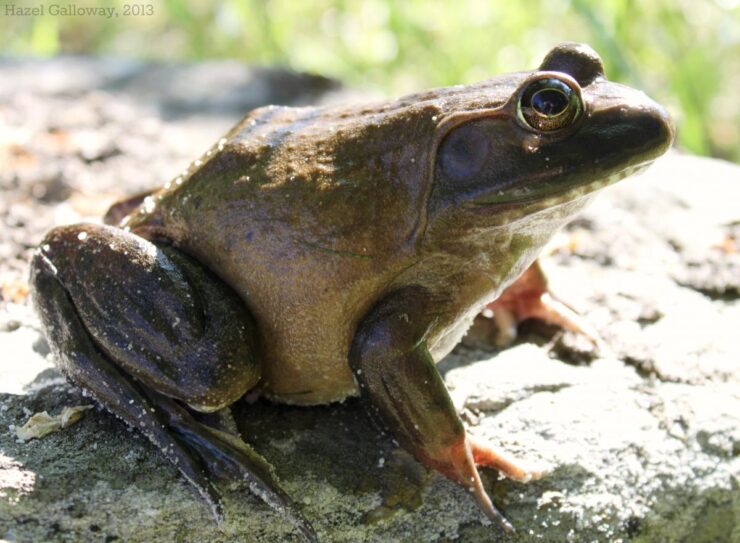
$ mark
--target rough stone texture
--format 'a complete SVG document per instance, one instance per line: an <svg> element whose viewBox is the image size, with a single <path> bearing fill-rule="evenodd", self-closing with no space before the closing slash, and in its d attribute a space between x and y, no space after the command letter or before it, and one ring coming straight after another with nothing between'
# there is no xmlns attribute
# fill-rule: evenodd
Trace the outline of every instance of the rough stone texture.
<svg viewBox="0 0 740 543"><path fill-rule="evenodd" d="M317 408L295 408L264 403L240 404L234 412L242 433L270 460L323 541L592 541L693 542L740 541L740 340L740 169L730 164L672 153L644 175L609 189L552 243L543 262L555 292L580 312L604 340L598 354L581 338L531 322L522 324L519 342L499 352L480 348L485 324L440 365L454 398L471 432L551 470L544 479L526 486L483 474L494 500L520 531L505 538L483 519L468 494L438 475L428 473L372 428L357 401ZM26 297L26 262L30 249L51 225L95 218L115 197L147 188L173 176L252 106L274 101L292 103L331 98L321 93L336 87L328 80L265 70L250 71L231 63L171 67L107 60L59 59L44 62L8 61L0 62L0 218L0 354L0 538L11 541L298 541L290 526L253 496L237 488L228 493L229 520L218 528L195 493L142 437L102 410L89 411L80 423L38 441L17 443L12 429L37 411L57 413L64 407L89 402L57 374Z"/></svg>

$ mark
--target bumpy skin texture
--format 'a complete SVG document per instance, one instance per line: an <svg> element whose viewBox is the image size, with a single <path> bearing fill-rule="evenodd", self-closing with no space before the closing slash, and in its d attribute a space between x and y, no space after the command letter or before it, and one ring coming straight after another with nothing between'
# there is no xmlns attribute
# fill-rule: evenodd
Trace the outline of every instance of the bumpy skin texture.
<svg viewBox="0 0 740 543"><path fill-rule="evenodd" d="M149 196L139 196L112 209L107 218L112 223L139 204L116 228L82 225L52 230L32 261L34 297L64 371L113 411L145 431L218 508L219 498L210 476L243 477L268 503L285 508L309 540L314 534L278 486L265 462L240 440L207 426L196 413L224 407L253 387L274 400L298 404L326 403L360 393L383 425L420 460L471 490L485 512L505 529L511 528L491 503L479 480L476 464L488 465L523 481L533 476L487 446L468 439L434 364L453 348L480 309L501 294L531 263L550 236L586 203L591 193L636 171L664 152L673 140L673 128L665 111L640 92L606 81L599 57L587 45L563 44L550 52L538 71L509 74L469 86L437 89L374 105L333 108L261 108L249 114L186 172Z"/></svg>

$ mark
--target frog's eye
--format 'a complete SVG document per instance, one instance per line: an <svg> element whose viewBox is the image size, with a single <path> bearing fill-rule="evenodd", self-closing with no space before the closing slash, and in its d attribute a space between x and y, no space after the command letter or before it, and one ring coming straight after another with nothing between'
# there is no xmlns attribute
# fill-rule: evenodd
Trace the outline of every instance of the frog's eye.
<svg viewBox="0 0 740 543"><path fill-rule="evenodd" d="M518 106L518 114L522 122L533 129L544 132L550 132L562 129L573 123L580 114L583 108L579 93L562 80L554 78L543 78L529 84L520 95Z"/></svg>

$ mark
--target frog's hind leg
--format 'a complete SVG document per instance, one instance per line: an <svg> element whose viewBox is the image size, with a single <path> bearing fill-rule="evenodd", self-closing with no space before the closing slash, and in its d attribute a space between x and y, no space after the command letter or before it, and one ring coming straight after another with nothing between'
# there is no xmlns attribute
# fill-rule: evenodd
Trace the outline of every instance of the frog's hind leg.
<svg viewBox="0 0 740 543"><path fill-rule="evenodd" d="M141 430L176 466L210 503L217 517L223 515L221 496L212 478L244 479L255 494L287 516L309 540L316 540L312 528L281 489L269 463L239 438L203 423L196 412L213 412L231 404L257 383L260 376L257 329L246 307L226 285L190 258L165 245L156 245L117 228L94 225L77 225L52 229L35 253L31 265L31 284L35 303L60 368L74 382L88 391L99 403L132 426Z"/></svg>

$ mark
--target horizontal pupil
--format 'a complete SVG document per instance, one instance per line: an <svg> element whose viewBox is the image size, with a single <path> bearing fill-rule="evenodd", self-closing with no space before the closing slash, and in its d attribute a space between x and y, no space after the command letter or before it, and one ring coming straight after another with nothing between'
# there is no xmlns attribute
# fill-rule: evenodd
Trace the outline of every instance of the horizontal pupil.
<svg viewBox="0 0 740 543"><path fill-rule="evenodd" d="M553 116L563 112L566 108L568 104L568 99L561 91L553 89L544 89L537 92L532 96L531 103L533 108L539 113L546 116Z"/></svg>

